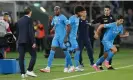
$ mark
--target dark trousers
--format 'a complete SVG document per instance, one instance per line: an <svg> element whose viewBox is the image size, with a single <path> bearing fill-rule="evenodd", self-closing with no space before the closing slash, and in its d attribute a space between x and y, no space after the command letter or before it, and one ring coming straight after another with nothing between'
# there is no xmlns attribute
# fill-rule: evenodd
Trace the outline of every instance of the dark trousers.
<svg viewBox="0 0 133 80"><path fill-rule="evenodd" d="M102 41L102 37L100 40L100 51L99 58L104 55L104 47L101 41ZM112 62L112 59L110 59L109 64L110 66ZM101 65L102 65L102 63L98 64Z"/></svg>
<svg viewBox="0 0 133 80"><path fill-rule="evenodd" d="M36 38L37 50L37 51L41 51L39 50L43 51L44 49L44 38L39 38L41 39L37 38Z"/></svg>
<svg viewBox="0 0 133 80"><path fill-rule="evenodd" d="M94 64L93 51L90 40L88 39L83 39L79 38L78 41L79 46L80 50L80 59L79 60L80 64L82 64L83 58L82 57L82 53L84 46L85 46L87 50L87 54L89 58L91 66L92 65Z"/></svg>
<svg viewBox="0 0 133 80"><path fill-rule="evenodd" d="M24 43L21 43L19 44L18 45L19 58L19 62L21 73L21 74L25 74L24 60L25 54L27 51L29 52L31 57L28 69L26 70L31 71L32 71L36 62L36 56L37 58L36 51L34 48L33 49L31 44Z"/></svg>

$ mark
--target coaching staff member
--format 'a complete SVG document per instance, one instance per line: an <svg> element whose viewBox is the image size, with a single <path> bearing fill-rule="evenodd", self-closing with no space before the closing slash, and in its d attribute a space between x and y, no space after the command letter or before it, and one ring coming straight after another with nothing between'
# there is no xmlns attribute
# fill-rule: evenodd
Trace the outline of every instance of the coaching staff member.
<svg viewBox="0 0 133 80"><path fill-rule="evenodd" d="M87 14L85 10L84 12L84 16L82 16L79 23L78 34L78 42L80 50L80 56L79 61L81 66L84 66L82 60L83 62L82 54L83 48L86 47L87 53L88 56L90 61L90 65L93 65L94 64L93 51L90 40L89 36L88 32L89 34L88 30L89 32L88 26L89 28L88 22L86 18L86 14Z"/></svg>
<svg viewBox="0 0 133 80"><path fill-rule="evenodd" d="M31 9L28 7L24 9L24 13L25 15L21 18L20 19L19 21L18 19L17 26L17 47L19 54L19 62L21 73L21 77L24 78L28 76L37 77L37 76L33 71L33 70L36 60L37 55L36 57L36 51L35 49L36 47L34 33L34 29L33 29L31 17L32 13ZM29 66L26 73L25 72L24 63L24 59L26 51L27 51L29 52L31 56L31 60L30 61Z"/></svg>

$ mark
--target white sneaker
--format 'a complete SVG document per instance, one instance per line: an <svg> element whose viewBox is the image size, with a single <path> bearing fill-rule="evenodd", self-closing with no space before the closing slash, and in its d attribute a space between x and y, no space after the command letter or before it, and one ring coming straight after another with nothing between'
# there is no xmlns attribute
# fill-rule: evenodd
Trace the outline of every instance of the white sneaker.
<svg viewBox="0 0 133 80"><path fill-rule="evenodd" d="M28 76L37 77L37 75L32 71L27 71L26 73Z"/></svg>
<svg viewBox="0 0 133 80"><path fill-rule="evenodd" d="M28 76L25 74L21 74L21 78L26 78Z"/></svg>
<svg viewBox="0 0 133 80"><path fill-rule="evenodd" d="M85 70L84 69L77 67L76 66L75 71L81 72Z"/></svg>
<svg viewBox="0 0 133 80"><path fill-rule="evenodd" d="M64 73L67 73L68 72L68 68L64 68Z"/></svg>
<svg viewBox="0 0 133 80"><path fill-rule="evenodd" d="M70 74L70 72L74 72L75 70L74 66L71 66L68 71Z"/></svg>

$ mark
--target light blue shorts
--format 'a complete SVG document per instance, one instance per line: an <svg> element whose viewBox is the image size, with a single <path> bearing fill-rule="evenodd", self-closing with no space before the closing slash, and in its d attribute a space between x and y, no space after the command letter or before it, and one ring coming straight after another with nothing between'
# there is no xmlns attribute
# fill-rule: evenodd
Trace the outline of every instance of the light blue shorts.
<svg viewBox="0 0 133 80"><path fill-rule="evenodd" d="M50 46L54 47L58 47L63 48L65 47L64 42L64 38L57 37L55 36L52 41L52 45Z"/></svg>
<svg viewBox="0 0 133 80"><path fill-rule="evenodd" d="M79 48L78 44L76 39L71 39L69 40L71 44L70 50L73 50Z"/></svg>
<svg viewBox="0 0 133 80"><path fill-rule="evenodd" d="M112 48L113 48L114 44L113 46L113 42L107 41L102 41L102 43L104 47L104 52L106 52Z"/></svg>

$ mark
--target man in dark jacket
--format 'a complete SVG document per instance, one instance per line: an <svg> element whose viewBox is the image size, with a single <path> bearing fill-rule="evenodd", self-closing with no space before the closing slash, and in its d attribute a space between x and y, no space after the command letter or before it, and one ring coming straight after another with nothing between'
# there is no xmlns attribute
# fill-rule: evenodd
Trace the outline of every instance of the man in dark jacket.
<svg viewBox="0 0 133 80"><path fill-rule="evenodd" d="M82 16L79 23L78 34L78 42L80 50L80 56L79 61L81 66L84 66L82 60L83 62L82 56L82 52L84 47L86 47L87 53L88 56L90 61L90 65L93 65L94 64L93 51L92 46L90 40L89 34L89 30L88 27L89 29L88 21L86 19L86 14L87 14L85 10L84 12L84 16Z"/></svg>
<svg viewBox="0 0 133 80"><path fill-rule="evenodd" d="M17 47L19 54L19 62L21 73L22 74L21 77L23 78L27 77L27 75L34 77L38 77L37 76L33 71L34 66L36 61L36 52L35 47L36 49L35 38L34 29L32 25L32 22L30 17L31 17L32 12L30 8L28 8L24 9L24 11L25 15L21 18L20 19L19 21L18 19L17 26ZM26 73L25 74L24 61L25 54L28 49L28 53L29 52L31 56L31 60L30 61L29 66Z"/></svg>

